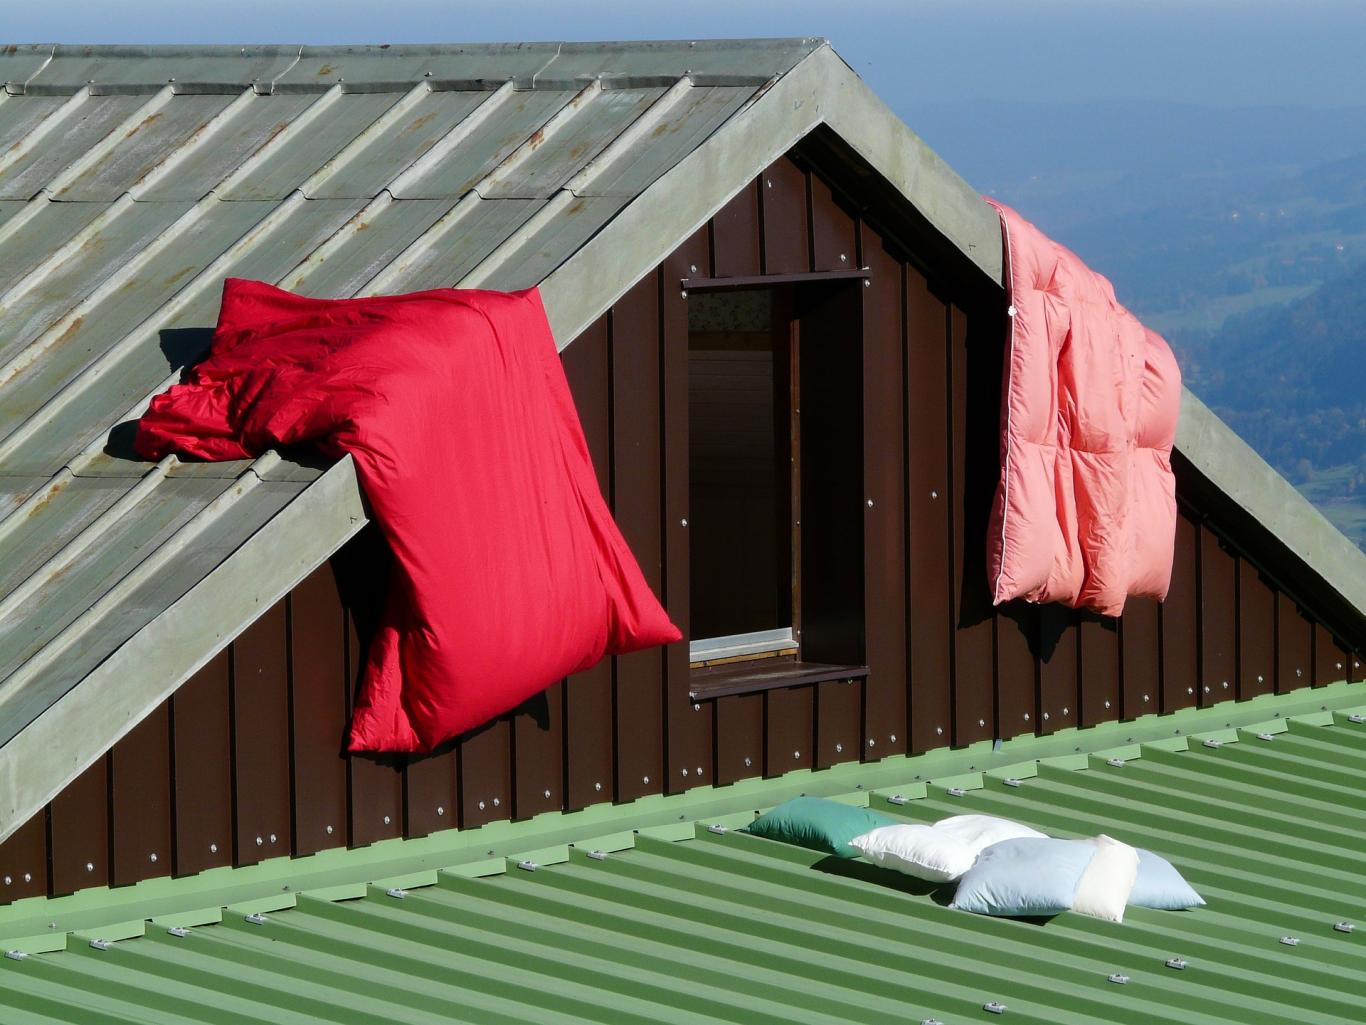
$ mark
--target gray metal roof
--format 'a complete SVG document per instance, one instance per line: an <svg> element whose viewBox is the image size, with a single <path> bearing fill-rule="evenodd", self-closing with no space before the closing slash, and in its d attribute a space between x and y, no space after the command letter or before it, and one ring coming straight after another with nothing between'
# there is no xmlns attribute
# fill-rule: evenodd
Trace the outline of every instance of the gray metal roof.
<svg viewBox="0 0 1366 1025"><path fill-rule="evenodd" d="M310 295L341 296L455 285L511 289L538 284L562 348L777 157L819 126L830 130L993 283L1002 280L997 215L869 90L822 39L364 47L0 47L0 361L0 841L366 522L350 459L323 470L270 453L253 463L151 465L128 458L132 420L207 347L225 276L258 277ZM1220 488L1259 482L1235 500L1286 538L1322 578L1365 611L1366 557L1314 517L1310 506L1196 402L1197 425L1182 436L1181 451Z"/></svg>

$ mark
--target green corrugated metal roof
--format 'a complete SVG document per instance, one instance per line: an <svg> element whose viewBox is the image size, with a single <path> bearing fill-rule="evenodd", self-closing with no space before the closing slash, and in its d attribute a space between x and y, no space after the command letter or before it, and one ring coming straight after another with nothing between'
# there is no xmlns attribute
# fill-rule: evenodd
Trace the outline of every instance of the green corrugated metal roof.
<svg viewBox="0 0 1366 1025"><path fill-rule="evenodd" d="M1131 909L1122 925L1065 913L1045 923L980 917L946 908L944 893L862 862L845 862L735 832L753 810L704 815L696 821L408 874L406 878L277 893L216 912L168 915L146 924L144 936L102 942L143 928L141 921L73 933L63 951L0 961L0 1004L7 1022L473 1023L842 1022L997 1021L985 1005L1002 1004L1006 1021L1037 1023L1338 1023L1361 1020L1366 932L1335 929L1361 916L1360 857L1366 826L1359 783L1366 770L1366 723L1358 710L1316 713L1190 735L1170 717L1138 725L1139 735L1167 737L1095 752L1065 746L1085 734L1015 746L1012 755L1045 757L960 772L990 752L943 753L862 768L871 781L901 770L904 782L840 795L921 822L964 811L1005 815L1062 836L1112 835L1169 856L1209 902L1205 909L1178 913ZM792 780L772 780L747 793L786 797ZM535 822L505 827L498 843L537 833ZM1361 685L1335 689L1333 706L1362 698ZM1226 709L1181 723L1218 727ZM1112 743L1132 725L1088 734ZM930 766L953 773L919 779Z"/></svg>

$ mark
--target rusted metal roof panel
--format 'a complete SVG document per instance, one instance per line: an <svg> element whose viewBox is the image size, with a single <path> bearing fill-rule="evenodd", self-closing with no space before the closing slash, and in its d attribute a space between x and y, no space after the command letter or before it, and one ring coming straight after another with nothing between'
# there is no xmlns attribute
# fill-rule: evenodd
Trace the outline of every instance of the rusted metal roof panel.
<svg viewBox="0 0 1366 1025"><path fill-rule="evenodd" d="M780 75L822 45L818 39L763 42L352 47L0 47L0 394L0 747L7 743L219 566L323 473L321 467L268 455L253 463L148 465L131 451L132 424L147 402L206 352L226 276L254 277L317 296L339 296L461 284L512 289L536 284ZM256 585L268 601L292 583L266 570ZM11 787L34 792L61 784L54 780ZM73 752L72 763L100 751Z"/></svg>

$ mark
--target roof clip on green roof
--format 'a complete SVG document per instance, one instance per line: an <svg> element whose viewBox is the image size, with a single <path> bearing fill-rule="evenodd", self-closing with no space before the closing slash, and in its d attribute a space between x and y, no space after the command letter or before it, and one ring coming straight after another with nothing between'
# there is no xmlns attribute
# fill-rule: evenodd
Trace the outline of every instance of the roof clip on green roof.
<svg viewBox="0 0 1366 1025"><path fill-rule="evenodd" d="M19 950L10 950L5 952L5 957L12 960L19 961L27 959L30 955L26 952Z"/></svg>
<svg viewBox="0 0 1366 1025"><path fill-rule="evenodd" d="M524 860L517 863L518 868L529 872L533 872L537 870L539 866L535 861L528 860Z"/></svg>
<svg viewBox="0 0 1366 1025"><path fill-rule="evenodd" d="M1108 981L1115 984L1122 985L1128 984L1130 981L1130 976L1119 973L1113 973L1108 976Z"/></svg>
<svg viewBox="0 0 1366 1025"><path fill-rule="evenodd" d="M1188 966L1188 962L1183 957L1173 957L1166 960L1165 965L1169 968L1176 970L1185 970Z"/></svg>
<svg viewBox="0 0 1366 1025"><path fill-rule="evenodd" d="M1011 778L1006 778L1002 781L1005 786L1019 788L1022 784L1020 778L1009 777Z"/></svg>
<svg viewBox="0 0 1366 1025"><path fill-rule="evenodd" d="M179 926L173 926L167 929L168 935L178 938L184 938L189 936L191 930L187 927Z"/></svg>
<svg viewBox="0 0 1366 1025"><path fill-rule="evenodd" d="M596 849L588 852L588 857L594 860L605 861L608 857L608 852L600 849Z"/></svg>
<svg viewBox="0 0 1366 1025"><path fill-rule="evenodd" d="M1346 933L1352 933L1355 927L1353 923L1346 921L1340 921L1334 924L1335 931Z"/></svg>
<svg viewBox="0 0 1366 1025"><path fill-rule="evenodd" d="M944 1025L939 1019L933 1018L927 1018L922 1020L921 1025Z"/></svg>
<svg viewBox="0 0 1366 1025"><path fill-rule="evenodd" d="M888 797L886 799L889 804L898 805L898 806L906 804L908 800L904 795L897 794Z"/></svg>
<svg viewBox="0 0 1366 1025"><path fill-rule="evenodd" d="M1361 724L1366 723L1366 717L1361 714L1352 714L1348 716L1348 721L1353 724Z"/></svg>
<svg viewBox="0 0 1366 1025"><path fill-rule="evenodd" d="M708 832L719 835L725 835L728 831L724 825L716 824L712 824L707 826Z"/></svg>
<svg viewBox="0 0 1366 1025"><path fill-rule="evenodd" d="M253 913L245 916L244 919L247 923L258 925L266 924L268 920L264 914L258 913Z"/></svg>
<svg viewBox="0 0 1366 1025"><path fill-rule="evenodd" d="M966 792L963 788L957 787L951 787L946 790L947 795L953 797L961 797L965 796Z"/></svg>
<svg viewBox="0 0 1366 1025"><path fill-rule="evenodd" d="M1118 757L1112 757L1107 759L1106 764L1111 767L1117 768L1121 768L1125 767L1126 762L1124 758Z"/></svg>
<svg viewBox="0 0 1366 1025"><path fill-rule="evenodd" d="M89 940L89 947L94 950L103 951L109 950L111 946L111 940L97 938Z"/></svg>
<svg viewBox="0 0 1366 1025"><path fill-rule="evenodd" d="M991 1001L983 1004L983 1009L988 1012L994 1014L1001 1015L1005 1013L1007 1009L1006 1005L997 1001Z"/></svg>
<svg viewBox="0 0 1366 1025"><path fill-rule="evenodd" d="M388 896L395 899L405 899L408 895L408 891L400 887L393 887L386 890L387 897Z"/></svg>
<svg viewBox="0 0 1366 1025"><path fill-rule="evenodd" d="M1266 742L1273 742L1275 739L1275 735L1270 733L1261 732L1257 734L1257 739Z"/></svg>
<svg viewBox="0 0 1366 1025"><path fill-rule="evenodd" d="M1211 738L1203 741L1203 745L1208 748L1216 749L1222 747L1222 742L1216 739Z"/></svg>

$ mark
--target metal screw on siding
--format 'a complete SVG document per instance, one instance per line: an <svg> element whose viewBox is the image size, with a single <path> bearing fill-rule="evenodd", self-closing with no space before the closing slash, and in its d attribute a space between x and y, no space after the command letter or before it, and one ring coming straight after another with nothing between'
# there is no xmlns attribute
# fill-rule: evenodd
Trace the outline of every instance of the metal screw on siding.
<svg viewBox="0 0 1366 1025"><path fill-rule="evenodd" d="M493 800L494 807L500 807L500 798L496 797Z"/></svg>
<svg viewBox="0 0 1366 1025"><path fill-rule="evenodd" d="M680 298L684 299L688 298L688 294L686 290L680 290Z"/></svg>
<svg viewBox="0 0 1366 1025"><path fill-rule="evenodd" d="M153 863L158 862L158 856L155 851L149 854L149 861ZM28 874L26 873L26 881L28 881Z"/></svg>
<svg viewBox="0 0 1366 1025"><path fill-rule="evenodd" d="M843 253L839 254L839 259L841 263L847 262L847 255Z"/></svg>
<svg viewBox="0 0 1366 1025"><path fill-rule="evenodd" d="M388 825L391 823L391 818L388 814L383 817L383 824Z"/></svg>
<svg viewBox="0 0 1366 1025"><path fill-rule="evenodd" d="M1050 712L1044 712L1041 717L1046 721L1050 719Z"/></svg>
<svg viewBox="0 0 1366 1025"><path fill-rule="evenodd" d="M897 737L894 733L889 736L889 742L895 744L897 741ZM871 740L870 745L871 747Z"/></svg>
<svg viewBox="0 0 1366 1025"><path fill-rule="evenodd" d="M5 885L8 886L12 884L12 878L10 875L6 875L3 880Z"/></svg>
<svg viewBox="0 0 1366 1025"><path fill-rule="evenodd" d="M643 785L649 785L651 781L649 776L643 776Z"/></svg>
<svg viewBox="0 0 1366 1025"><path fill-rule="evenodd" d="M601 782L595 782L594 787L595 791L602 791L602 786Z"/></svg>
<svg viewBox="0 0 1366 1025"><path fill-rule="evenodd" d="M1031 717L1029 713L1025 712L1023 716L1024 721L1029 721Z"/></svg>
<svg viewBox="0 0 1366 1025"><path fill-rule="evenodd" d="M479 810L485 810L485 802L481 800L478 802L478 806Z"/></svg>
<svg viewBox="0 0 1366 1025"><path fill-rule="evenodd" d="M277 835L273 833L269 835L269 841L273 844L277 843Z"/></svg>
<svg viewBox="0 0 1366 1025"><path fill-rule="evenodd" d="M94 869L94 866L92 862L87 862L85 866L85 870L89 873L93 873Z"/></svg>
<svg viewBox="0 0 1366 1025"><path fill-rule="evenodd" d="M264 845L264 838L258 835L255 839L255 843L258 847Z"/></svg>
<svg viewBox="0 0 1366 1025"><path fill-rule="evenodd" d="M703 770L700 766L695 769L695 775L700 778L703 774Z"/></svg>
<svg viewBox="0 0 1366 1025"><path fill-rule="evenodd" d="M875 746L875 742L874 738L868 738L867 743L867 747L871 748Z"/></svg>
<svg viewBox="0 0 1366 1025"><path fill-rule="evenodd" d="M552 797L552 793L550 789L546 788L543 792L543 797L548 800Z"/></svg>
<svg viewBox="0 0 1366 1025"><path fill-rule="evenodd" d="M682 518L680 521L682 527L686 528L688 525L688 521L686 518Z"/></svg>
<svg viewBox="0 0 1366 1025"><path fill-rule="evenodd" d="M773 183L771 179L766 179L766 186L771 189L773 187Z"/></svg>
<svg viewBox="0 0 1366 1025"><path fill-rule="evenodd" d="M835 748L836 753L842 753L843 748L841 743L836 743Z"/></svg>
<svg viewBox="0 0 1366 1025"><path fill-rule="evenodd" d="M1211 692L1211 690L1210 686L1206 685L1203 688L1203 692L1207 694Z"/></svg>
<svg viewBox="0 0 1366 1025"><path fill-rule="evenodd" d="M436 814L440 817L444 816L445 811L444 806L437 806L436 810ZM330 826L329 829L330 832Z"/></svg>
<svg viewBox="0 0 1366 1025"><path fill-rule="evenodd" d="M697 273L698 269L697 265L690 265L690 273Z"/></svg>
<svg viewBox="0 0 1366 1025"><path fill-rule="evenodd" d="M870 498L866 502L867 508L874 508L874 500Z"/></svg>
<svg viewBox="0 0 1366 1025"><path fill-rule="evenodd" d="M799 760L801 756L800 751L794 751L793 756L794 760Z"/></svg>
<svg viewBox="0 0 1366 1025"><path fill-rule="evenodd" d="M1194 687L1188 687L1187 690L1188 695L1193 695L1194 691ZM1146 701L1146 696L1145 699Z"/></svg>
<svg viewBox="0 0 1366 1025"><path fill-rule="evenodd" d="M944 731L943 730L942 726L937 726L935 731L937 735L942 735Z"/></svg>
<svg viewBox="0 0 1366 1025"><path fill-rule="evenodd" d="M978 725L979 723L979 727L984 727L985 725L985 720L980 718L979 717Z"/></svg>
<svg viewBox="0 0 1366 1025"><path fill-rule="evenodd" d="M694 703L693 706L693 710L696 711L700 711L700 703Z"/></svg>
<svg viewBox="0 0 1366 1025"><path fill-rule="evenodd" d="M1109 700L1105 700L1104 703L1104 707L1108 709L1109 708L1111 707L1111 703Z"/></svg>
<svg viewBox="0 0 1366 1025"><path fill-rule="evenodd" d="M688 776L688 768L681 768L681 774L684 778Z"/></svg>
<svg viewBox="0 0 1366 1025"><path fill-rule="evenodd" d="M937 499L938 495L937 490L932 490L929 496L933 499Z"/></svg>
<svg viewBox="0 0 1366 1025"><path fill-rule="evenodd" d="M334 831L334 827L332 825L328 825L324 828L327 835L332 835Z"/></svg>
<svg viewBox="0 0 1366 1025"><path fill-rule="evenodd" d="M1229 684L1227 680L1221 682L1222 689L1228 689L1229 685Z"/></svg>
<svg viewBox="0 0 1366 1025"><path fill-rule="evenodd" d="M211 843L209 846L210 853L217 853L218 849L218 845L215 843ZM331 827L329 826L327 830L329 834L331 831Z"/></svg>
<svg viewBox="0 0 1366 1025"><path fill-rule="evenodd" d="M749 768L752 764L752 760L748 755L744 759L744 765Z"/></svg>
<svg viewBox="0 0 1366 1025"><path fill-rule="evenodd" d="M1257 682L1260 684L1264 682L1264 676L1260 674L1257 677Z"/></svg>
<svg viewBox="0 0 1366 1025"><path fill-rule="evenodd" d="M1339 661L1339 662L1335 663L1337 669L1340 670L1343 668L1343 663Z"/></svg>
<svg viewBox="0 0 1366 1025"><path fill-rule="evenodd" d="M1297 678L1302 676L1302 668L1296 668L1295 673Z"/></svg>
<svg viewBox="0 0 1366 1025"><path fill-rule="evenodd" d="M1068 716L1070 713L1070 709L1067 707L1063 707L1062 713L1064 717Z"/></svg>
<svg viewBox="0 0 1366 1025"><path fill-rule="evenodd" d="M24 882L28 883L32 881L32 874L29 872L24 872ZM151 860L155 861L156 859L155 855L153 855Z"/></svg>

